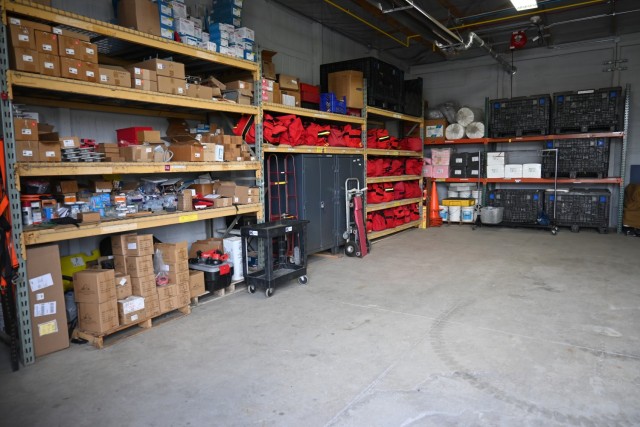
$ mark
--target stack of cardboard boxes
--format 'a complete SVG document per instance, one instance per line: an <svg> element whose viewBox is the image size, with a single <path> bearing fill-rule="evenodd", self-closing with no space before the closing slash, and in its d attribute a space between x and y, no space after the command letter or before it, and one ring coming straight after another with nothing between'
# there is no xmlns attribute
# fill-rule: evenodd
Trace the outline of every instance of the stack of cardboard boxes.
<svg viewBox="0 0 640 427"><path fill-rule="evenodd" d="M78 327L84 331L98 333L104 333L113 330L119 326L118 310L114 270L98 269L90 269L78 272L73 275L74 294L78 312Z"/></svg>
<svg viewBox="0 0 640 427"><path fill-rule="evenodd" d="M190 301L190 293L188 255L188 243L185 241L177 243L160 243L155 245L156 257L162 256L163 271L168 277L168 283L162 286L158 286L157 289L159 299L160 311L164 312L188 305Z"/></svg>
<svg viewBox="0 0 640 427"><path fill-rule="evenodd" d="M283 74L276 74L275 64L273 62L273 57L278 52L263 50L261 54L262 56L262 71L263 75L261 91L262 101L287 105L293 107L301 107L301 96L299 83L299 79L294 76Z"/></svg>
<svg viewBox="0 0 640 427"><path fill-rule="evenodd" d="M52 131L54 127L44 124L38 123L38 120L27 118L18 118L14 120L14 134L16 142L16 161L21 162L61 162L61 145L65 142L59 138L58 133Z"/></svg>
<svg viewBox="0 0 640 427"><path fill-rule="evenodd" d="M252 105L253 101L253 94L254 88L252 82L241 80L235 80L233 81L225 82L225 90L222 91L224 99L230 100L243 105Z"/></svg>

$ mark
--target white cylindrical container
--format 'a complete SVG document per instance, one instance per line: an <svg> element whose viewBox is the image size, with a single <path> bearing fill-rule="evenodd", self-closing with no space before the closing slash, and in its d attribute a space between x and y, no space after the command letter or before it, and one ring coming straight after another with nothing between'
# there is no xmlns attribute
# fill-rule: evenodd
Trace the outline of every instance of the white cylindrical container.
<svg viewBox="0 0 640 427"><path fill-rule="evenodd" d="M465 127L465 133L467 138L474 139L479 138L483 138L485 133L485 128L484 123L480 122L473 122Z"/></svg>
<svg viewBox="0 0 640 427"><path fill-rule="evenodd" d="M459 124L455 123L448 125L445 131L445 138L449 140L455 140L464 138L465 132L465 130L463 126Z"/></svg>
<svg viewBox="0 0 640 427"><path fill-rule="evenodd" d="M449 220L453 222L459 222L461 217L461 207L459 206L449 206Z"/></svg>
<svg viewBox="0 0 640 427"><path fill-rule="evenodd" d="M456 122L464 127L468 125L473 122L479 122L483 120L483 111L482 109L467 107L462 107L457 111L456 116Z"/></svg>
<svg viewBox="0 0 640 427"><path fill-rule="evenodd" d="M472 191L460 191L459 193L459 197L462 198L471 198Z"/></svg>
<svg viewBox="0 0 640 427"><path fill-rule="evenodd" d="M440 218L444 221L448 221L448 207L446 206L441 206L443 205L439 206L439 212Z"/></svg>
<svg viewBox="0 0 640 427"><path fill-rule="evenodd" d="M459 196L459 192L457 191L452 190L448 190L447 193L447 197L450 198L458 198Z"/></svg>
<svg viewBox="0 0 640 427"><path fill-rule="evenodd" d="M241 237L233 236L234 237L225 238L223 241L224 252L229 254L229 261L233 264L234 268L234 273L232 277L232 281L238 281L244 279L243 272L242 247L242 241Z"/></svg>
<svg viewBox="0 0 640 427"><path fill-rule="evenodd" d="M461 221L467 223L469 223L474 222L475 216L474 211L475 213L475 208L473 207L462 207L461 210Z"/></svg>

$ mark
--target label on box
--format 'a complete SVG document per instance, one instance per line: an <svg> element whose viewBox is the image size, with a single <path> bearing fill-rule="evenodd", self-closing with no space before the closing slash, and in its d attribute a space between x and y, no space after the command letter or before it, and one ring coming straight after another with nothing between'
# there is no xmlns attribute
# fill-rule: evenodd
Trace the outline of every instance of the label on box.
<svg viewBox="0 0 640 427"><path fill-rule="evenodd" d="M58 28L53 28L52 31L55 34L62 35L62 29Z"/></svg>
<svg viewBox="0 0 640 427"><path fill-rule="evenodd" d="M41 301L45 299L45 294L43 293L37 293L36 296L36 301Z"/></svg>
<svg viewBox="0 0 640 427"><path fill-rule="evenodd" d="M49 51L49 52L53 50L51 45L45 44L43 44L42 47L43 51Z"/></svg>
<svg viewBox="0 0 640 427"><path fill-rule="evenodd" d="M31 157L33 156L33 152L30 150L23 150L22 153L23 157Z"/></svg>
<svg viewBox="0 0 640 427"><path fill-rule="evenodd" d="M56 152L54 151L46 151L45 153L45 157L56 157Z"/></svg>
<svg viewBox="0 0 640 427"><path fill-rule="evenodd" d="M40 290L54 285L53 279L51 273L46 274L38 277L33 278L29 280L29 284L32 292L36 292Z"/></svg>
<svg viewBox="0 0 640 427"><path fill-rule="evenodd" d="M125 286L127 282L126 278L123 278L118 282L120 286Z"/></svg>
<svg viewBox="0 0 640 427"><path fill-rule="evenodd" d="M141 75L142 73L141 69L137 67L135 67L134 70L134 74L137 75Z"/></svg>
<svg viewBox="0 0 640 427"><path fill-rule="evenodd" d="M19 37L19 41L28 42L29 40L29 36L27 35L20 34Z"/></svg>
<svg viewBox="0 0 640 427"><path fill-rule="evenodd" d="M22 55L22 60L25 62L33 62L33 57L30 55Z"/></svg>
<svg viewBox="0 0 640 427"><path fill-rule="evenodd" d="M179 94L183 94L184 92L184 90L181 86L179 89L178 87L178 92Z"/></svg>
<svg viewBox="0 0 640 427"><path fill-rule="evenodd" d="M63 140L63 146L66 147L74 147L74 140L72 139L65 139L67 140Z"/></svg>
<svg viewBox="0 0 640 427"><path fill-rule="evenodd" d="M137 243L133 242L135 243L128 243L127 248L129 250L136 250L137 248Z"/></svg>
<svg viewBox="0 0 640 427"><path fill-rule="evenodd" d="M10 18L10 23L13 25L21 25L21 23L20 19L14 18Z"/></svg>
<svg viewBox="0 0 640 427"><path fill-rule="evenodd" d="M95 75L93 71L86 71L86 76L89 77L93 78Z"/></svg>
<svg viewBox="0 0 640 427"><path fill-rule="evenodd" d="M77 76L78 72L77 68L70 67L69 69L69 73L72 74L76 74Z"/></svg>
<svg viewBox="0 0 640 427"><path fill-rule="evenodd" d="M48 69L54 69L54 63L50 62L44 62L44 67Z"/></svg>
<svg viewBox="0 0 640 427"><path fill-rule="evenodd" d="M138 320L139 316L138 314L134 314L136 315L132 315L130 319L132 320L130 321L134 321Z"/></svg>
<svg viewBox="0 0 640 427"><path fill-rule="evenodd" d="M75 55L75 49L70 48L66 48L65 51L67 55Z"/></svg>
<svg viewBox="0 0 640 427"><path fill-rule="evenodd" d="M81 257L72 257L71 260L72 266L75 267L84 267L85 265L84 259Z"/></svg>
<svg viewBox="0 0 640 427"><path fill-rule="evenodd" d="M56 314L57 304L56 300L51 302L41 303L34 305L34 317L39 317L51 315Z"/></svg>
<svg viewBox="0 0 640 427"><path fill-rule="evenodd" d="M164 64L160 63L157 64L157 69L159 70L163 70L164 68Z"/></svg>
<svg viewBox="0 0 640 427"><path fill-rule="evenodd" d="M143 79L135 79L135 86L142 86L143 81L141 80Z"/></svg>
<svg viewBox="0 0 640 427"><path fill-rule="evenodd" d="M196 158L200 158L200 153L194 153L194 157Z"/></svg>
<svg viewBox="0 0 640 427"><path fill-rule="evenodd" d="M86 53L90 55L94 55L95 54L95 50L92 48L87 47L86 49Z"/></svg>
<svg viewBox="0 0 640 427"><path fill-rule="evenodd" d="M154 150L150 147L149 147L145 149L145 150L146 153L150 153ZM133 249L135 249L134 247Z"/></svg>
<svg viewBox="0 0 640 427"><path fill-rule="evenodd" d="M108 82L108 76L106 75L100 75L100 78L101 82Z"/></svg>
<svg viewBox="0 0 640 427"><path fill-rule="evenodd" d="M31 129L27 128L23 128L21 131L22 135L31 135L32 133Z"/></svg>
<svg viewBox="0 0 640 427"><path fill-rule="evenodd" d="M38 330L39 336L43 336L53 334L59 332L58 327L57 320L56 319L40 324L38 324Z"/></svg>

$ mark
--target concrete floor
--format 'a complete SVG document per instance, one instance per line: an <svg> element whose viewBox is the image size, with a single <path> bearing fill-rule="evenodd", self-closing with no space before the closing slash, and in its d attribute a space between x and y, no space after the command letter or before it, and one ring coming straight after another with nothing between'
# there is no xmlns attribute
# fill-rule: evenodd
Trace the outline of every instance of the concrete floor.
<svg viewBox="0 0 640 427"><path fill-rule="evenodd" d="M294 282L278 289L272 298L240 292L195 308L190 316L165 324L100 351L84 344L40 359L36 364L10 374L4 348L0 360L0 425L128 426L481 426L640 425L640 239L585 230L575 235L564 229L555 237L542 230L480 229L473 231L467 226L446 226L438 229L415 230L377 242L371 255L364 259L312 257L307 287Z"/></svg>

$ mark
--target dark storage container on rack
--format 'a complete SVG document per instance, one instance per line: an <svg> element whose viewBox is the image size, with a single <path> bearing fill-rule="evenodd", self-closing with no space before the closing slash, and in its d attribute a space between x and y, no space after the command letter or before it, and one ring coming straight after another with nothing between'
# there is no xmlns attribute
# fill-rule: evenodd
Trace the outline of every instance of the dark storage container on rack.
<svg viewBox="0 0 640 427"><path fill-rule="evenodd" d="M620 129L623 110L622 87L612 87L594 90L563 92L553 94L553 127L556 133L587 132L600 130L605 131L616 131Z"/></svg>
<svg viewBox="0 0 640 427"><path fill-rule="evenodd" d="M497 189L488 193L488 206L499 207L504 207L503 218L503 222L507 223L530 224L535 224L540 215L543 211L544 194L544 190L512 189Z"/></svg>
<svg viewBox="0 0 640 427"><path fill-rule="evenodd" d="M606 178L608 175L610 142L608 138L581 138L577 139L572 139L549 141L547 143L547 148L551 149L558 148L558 161L557 176L570 178L587 177ZM554 178L555 162L555 156L543 156L542 162L542 172L544 177L549 178Z"/></svg>
<svg viewBox="0 0 640 427"><path fill-rule="evenodd" d="M363 76L367 83L367 105L382 108L393 111L401 112L403 105L404 72L396 67L372 57L364 58L320 65L320 76L321 92L325 93L329 91L328 84L328 74L335 72L351 70L359 71L363 72Z"/></svg>
<svg viewBox="0 0 640 427"><path fill-rule="evenodd" d="M489 121L490 135L495 138L513 136L538 135L545 135L549 133L550 126L551 106L551 96L546 94L540 95L507 99L497 99L489 101L490 115Z"/></svg>
<svg viewBox="0 0 640 427"><path fill-rule="evenodd" d="M403 111L405 114L418 117L422 117L423 113L423 78L415 78L417 79L407 80L404 81L404 96L403 102L404 106Z"/></svg>
<svg viewBox="0 0 640 427"><path fill-rule="evenodd" d="M558 192L554 195L553 191L547 191L545 198L545 206L547 214L552 217L555 209L556 224L562 226L568 226L572 227L572 231L578 231L580 227L596 228L601 232L606 232L608 228L611 193L607 190L572 190L568 192Z"/></svg>

